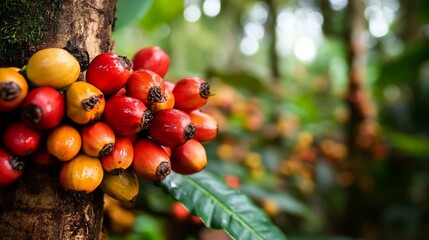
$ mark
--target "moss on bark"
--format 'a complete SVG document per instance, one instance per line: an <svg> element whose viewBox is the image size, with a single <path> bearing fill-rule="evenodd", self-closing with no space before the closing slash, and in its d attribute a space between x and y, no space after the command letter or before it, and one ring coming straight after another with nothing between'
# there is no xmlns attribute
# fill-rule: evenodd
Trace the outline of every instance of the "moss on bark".
<svg viewBox="0 0 429 240"><path fill-rule="evenodd" d="M3 0L0 4L0 66L13 65L21 65L19 59L28 54L34 46L42 41L45 31L49 29L48 25L56 20L56 16L61 6L61 1L56 0L50 1L15 0ZM48 4L57 7L47 7Z"/></svg>

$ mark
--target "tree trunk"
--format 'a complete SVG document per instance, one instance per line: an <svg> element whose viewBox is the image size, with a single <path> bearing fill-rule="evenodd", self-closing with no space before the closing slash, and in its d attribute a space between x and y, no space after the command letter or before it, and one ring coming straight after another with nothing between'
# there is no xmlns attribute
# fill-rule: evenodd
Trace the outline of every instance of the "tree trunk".
<svg viewBox="0 0 429 240"><path fill-rule="evenodd" d="M0 4L0 67L10 66L21 67L25 65L31 55L38 50L50 47L64 48L68 43L72 43L87 51L91 60L98 54L112 50L111 35L114 21L116 1L102 0L62 0L44 1L40 0L32 1L3 0ZM0 190L0 239L100 239L102 235L103 195L102 190L97 190L90 194L79 192L65 192L58 183L58 167L47 167L37 166L27 160L23 176L12 185ZM82 80L84 74L80 74Z"/></svg>
<svg viewBox="0 0 429 240"><path fill-rule="evenodd" d="M367 129L378 125L376 109L372 101L369 89L365 86L367 57L368 51L365 36L367 22L364 17L365 2L360 1L350 1L347 8L347 20L348 28L346 31L346 41L348 45L347 58L349 69L347 100L350 112L350 118L348 124L348 138L349 156L342 166L343 170L349 171L353 177L353 181L347 189L348 194L341 227L342 233L353 238L358 238L362 237L362 221L367 213L366 210L368 199L366 199L363 187L369 172L369 159L368 150L373 143L375 136L367 134Z"/></svg>

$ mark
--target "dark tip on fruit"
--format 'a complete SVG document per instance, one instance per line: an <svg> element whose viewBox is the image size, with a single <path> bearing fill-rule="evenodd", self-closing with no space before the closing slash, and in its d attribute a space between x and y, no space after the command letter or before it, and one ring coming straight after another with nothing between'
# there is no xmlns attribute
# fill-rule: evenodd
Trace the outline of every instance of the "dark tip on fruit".
<svg viewBox="0 0 429 240"><path fill-rule="evenodd" d="M153 118L153 116L152 112L148 109L146 109L143 114L141 123L142 125L142 129L147 129L149 125Z"/></svg>
<svg viewBox="0 0 429 240"><path fill-rule="evenodd" d="M129 202L131 203L135 202L136 198L137 200L137 195L133 197Z"/></svg>
<svg viewBox="0 0 429 240"><path fill-rule="evenodd" d="M162 103L163 103L167 101L168 97L168 95L166 91L163 96L161 101L159 102Z"/></svg>
<svg viewBox="0 0 429 240"><path fill-rule="evenodd" d="M150 88L148 94L148 101L151 103L158 103L163 101L164 95L162 94L162 90L160 86L154 86Z"/></svg>
<svg viewBox="0 0 429 240"><path fill-rule="evenodd" d="M24 163L22 159L18 157L14 156L12 157L11 157L9 161L14 171L21 171L23 169L24 165Z"/></svg>
<svg viewBox="0 0 429 240"><path fill-rule="evenodd" d="M96 96L94 95L90 97L83 100L82 99L82 104L83 108L85 111L89 111L93 109L100 101L99 96Z"/></svg>
<svg viewBox="0 0 429 240"><path fill-rule="evenodd" d="M156 177L158 180L162 180L166 177L171 173L171 166L169 162L165 161L162 161L158 166L156 170Z"/></svg>
<svg viewBox="0 0 429 240"><path fill-rule="evenodd" d="M63 49L67 51L76 58L79 63L81 72L85 71L87 68L90 62L89 55L87 51L83 49L78 47L76 43L72 43L71 41L68 41L66 46Z"/></svg>
<svg viewBox="0 0 429 240"><path fill-rule="evenodd" d="M189 125L185 127L184 139L187 141L191 139L192 139L196 132L196 128L195 128L194 124L190 123L192 124L189 124Z"/></svg>
<svg viewBox="0 0 429 240"><path fill-rule="evenodd" d="M0 85L0 99L4 101L13 101L19 98L19 97L21 93L21 88L17 83L13 82L6 82L1 84Z"/></svg>
<svg viewBox="0 0 429 240"><path fill-rule="evenodd" d="M120 64L125 68L129 70L131 70L132 64L130 60L125 56L118 56L119 58Z"/></svg>
<svg viewBox="0 0 429 240"><path fill-rule="evenodd" d="M210 95L210 84L206 82L202 83L199 90L200 92L201 97L206 98L208 98Z"/></svg>
<svg viewBox="0 0 429 240"><path fill-rule="evenodd" d="M105 144L103 148L101 149L99 153L99 157L101 157L105 156L109 154L113 151L114 145L114 143L107 143L109 144Z"/></svg>
<svg viewBox="0 0 429 240"><path fill-rule="evenodd" d="M32 123L36 124L42 119L43 113L42 109L38 106L34 104L30 104L24 108L22 114L24 120L29 122Z"/></svg>
<svg viewBox="0 0 429 240"><path fill-rule="evenodd" d="M124 169L122 168L117 168L111 171L112 176L113 175L117 175L115 176L121 175L124 171Z"/></svg>

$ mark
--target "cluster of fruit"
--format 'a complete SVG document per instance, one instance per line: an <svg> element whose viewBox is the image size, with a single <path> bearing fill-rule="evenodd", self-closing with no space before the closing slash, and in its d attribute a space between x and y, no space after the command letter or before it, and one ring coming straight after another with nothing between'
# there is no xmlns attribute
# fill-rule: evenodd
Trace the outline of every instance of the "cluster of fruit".
<svg viewBox="0 0 429 240"><path fill-rule="evenodd" d="M207 157L203 143L212 139L217 135L217 121L210 115L200 111L210 95L210 87L207 82L197 77L186 77L174 82L163 81L170 64L170 59L163 49L157 46L140 49L133 57L131 61L125 57L109 52L98 55L84 67L70 52L60 48L49 48L38 51L32 55L24 68L0 68L0 132L2 139L0 146L0 187L8 186L22 176L25 160L30 159L39 164L56 164L60 167L59 174L59 181L64 190L91 192L99 186L110 196L119 200L130 201L138 194L138 177L152 181L159 181L165 178L172 170L181 174L193 174L203 169L207 163ZM85 81L78 80L82 70L86 70Z"/></svg>

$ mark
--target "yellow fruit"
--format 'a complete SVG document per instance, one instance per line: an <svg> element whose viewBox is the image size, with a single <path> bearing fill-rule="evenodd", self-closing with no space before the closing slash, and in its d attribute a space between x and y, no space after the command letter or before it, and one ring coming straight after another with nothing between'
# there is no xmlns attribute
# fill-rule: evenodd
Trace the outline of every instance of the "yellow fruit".
<svg viewBox="0 0 429 240"><path fill-rule="evenodd" d="M105 106L105 100L104 96L100 90L91 84L82 81L78 81L71 84L68 88L66 92L66 113L69 118L74 122L80 124L86 124L90 122L100 118L104 110Z"/></svg>
<svg viewBox="0 0 429 240"><path fill-rule="evenodd" d="M102 181L104 173L100 162L98 158L88 156L84 154L80 154L76 156L76 157L69 161L64 163L63 164L60 171L59 180L61 185L65 190L82 191L89 193L95 190L99 186Z"/></svg>
<svg viewBox="0 0 429 240"><path fill-rule="evenodd" d="M80 66L78 61L70 53L63 49L59 48L47 48L38 51L31 56L26 67L26 73L29 80L36 86L49 86L58 89L66 87L78 79L80 72Z"/></svg>
<svg viewBox="0 0 429 240"><path fill-rule="evenodd" d="M137 175L131 170L127 170L122 173L118 175L107 173L105 173L102 181L100 186L103 191L108 195L113 198L120 201L129 202L134 201L139 191L139 185Z"/></svg>

